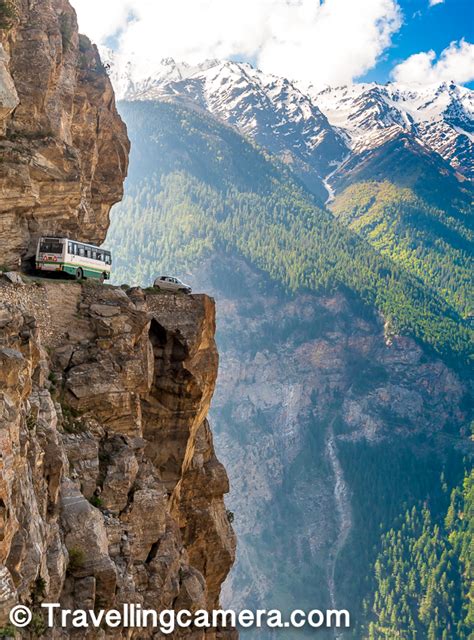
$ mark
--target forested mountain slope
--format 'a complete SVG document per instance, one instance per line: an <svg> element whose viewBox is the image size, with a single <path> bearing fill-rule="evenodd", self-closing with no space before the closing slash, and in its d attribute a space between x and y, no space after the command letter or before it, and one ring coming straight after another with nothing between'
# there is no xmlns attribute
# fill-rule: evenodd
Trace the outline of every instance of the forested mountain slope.
<svg viewBox="0 0 474 640"><path fill-rule="evenodd" d="M428 640L448 640L452 638L471 638L474 627L474 572L472 548L474 529L474 473L470 472L452 493L448 511L444 520L433 514L427 505L410 509L382 539L382 547L374 568L376 588L373 598L366 603L369 620L366 631L370 640L377 638L390 640L396 636L411 639L422 637Z"/></svg>
<svg viewBox="0 0 474 640"><path fill-rule="evenodd" d="M410 187L400 187L388 180L368 180L351 185L338 194L331 206L334 215L367 240L383 255L390 257L392 261L422 282L425 289L433 291L465 319L473 316L474 308L472 282L473 266L473 230L468 210L449 211L424 200Z"/></svg>
<svg viewBox="0 0 474 640"><path fill-rule="evenodd" d="M426 290L418 279L387 256L383 256L318 205L311 194L286 170L225 125L183 107L165 103L138 102L122 104L121 108L130 128L136 133L135 161L131 169L125 204L120 208L133 218L139 212L140 226L123 216L116 220L110 240L119 237L123 240L117 244L118 270L135 257L131 277L143 281L151 278L157 261L163 264L178 252L189 267L212 249L223 246L246 257L289 291L345 287L382 311L391 331L413 334L442 353L456 353L466 358L471 347L469 329L457 309L434 290ZM160 227L156 226L156 207L166 216ZM169 238L163 245L162 236Z"/></svg>
<svg viewBox="0 0 474 640"><path fill-rule="evenodd" d="M336 198L332 212L323 209L303 185L265 151L256 148L231 127L179 105L145 102L119 104L132 140L132 161L124 202L114 209L108 243L114 249L116 281L150 283L159 272L173 272L217 297L220 372L213 410L218 448L230 472L232 487L231 502L239 543L237 566L227 586L226 602L235 607L349 607L353 616L353 638L385 638L373 602L380 589L375 564L380 552L390 558L383 536L392 529L399 531L404 513L428 505L433 523L443 520L449 508L449 490L461 484L470 449L469 433L468 372L463 360L468 353L466 264L447 278L422 279L423 262L434 261L442 250L428 247L437 234L433 227L427 235L417 219L412 233L421 235L419 262L401 259L394 249L383 251L363 229L349 228L366 208L365 202L353 213ZM408 189L372 182L352 186L376 208L377 198L408 199L416 213L418 196ZM447 595L457 622L462 619L465 594L459 582ZM453 241L446 252L446 274L458 258ZM438 214L436 208L424 210L434 220ZM275 637L259 630L258 639ZM446 364L455 359L458 371ZM443 597L441 584L435 594Z"/></svg>

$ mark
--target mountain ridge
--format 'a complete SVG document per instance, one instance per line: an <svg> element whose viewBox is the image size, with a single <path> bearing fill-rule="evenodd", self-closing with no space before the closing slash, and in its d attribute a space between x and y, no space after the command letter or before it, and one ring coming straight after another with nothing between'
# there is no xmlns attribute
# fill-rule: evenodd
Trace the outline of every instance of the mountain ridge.
<svg viewBox="0 0 474 640"><path fill-rule="evenodd" d="M121 99L173 101L203 109L234 127L289 163L298 175L308 182L310 173L315 172L320 183L312 189L321 197L321 182L330 197L332 186L323 183L348 156L376 148L402 134L408 135L420 145L439 156L456 171L458 178L471 180L474 176L474 92L450 82L424 86L414 85L364 83L319 89L260 71L248 63L212 60L193 66L177 62L171 58L162 60L149 77L136 80L132 62L123 64L110 50L103 50L110 67L111 79Z"/></svg>

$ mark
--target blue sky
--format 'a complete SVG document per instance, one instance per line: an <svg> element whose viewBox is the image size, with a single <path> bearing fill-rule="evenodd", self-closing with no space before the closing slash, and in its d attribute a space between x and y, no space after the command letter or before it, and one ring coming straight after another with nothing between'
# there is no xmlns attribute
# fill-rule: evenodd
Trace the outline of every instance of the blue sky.
<svg viewBox="0 0 474 640"><path fill-rule="evenodd" d="M136 80L150 76L159 68L161 59L169 57L192 64L215 58L248 61L265 71L316 86L339 85L362 80L388 81L393 79L403 83L436 83L453 80L458 83L474 86L474 0L99 0L71 0L78 14L80 28L98 44L112 46L122 62L131 63Z"/></svg>
<svg viewBox="0 0 474 640"><path fill-rule="evenodd" d="M449 0L430 7L427 0L398 0L403 13L403 23L399 31L392 36L392 45L388 48L374 68L364 75L362 79L369 81L385 82L389 80L390 73L393 67L411 55L423 51L434 50L438 56L453 41L458 41L462 38L469 42L474 42L474 0ZM465 85L474 88L474 81Z"/></svg>

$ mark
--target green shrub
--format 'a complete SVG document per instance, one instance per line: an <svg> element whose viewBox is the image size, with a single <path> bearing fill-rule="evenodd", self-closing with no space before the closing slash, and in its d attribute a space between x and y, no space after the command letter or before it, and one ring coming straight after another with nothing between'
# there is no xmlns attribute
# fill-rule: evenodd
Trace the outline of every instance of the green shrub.
<svg viewBox="0 0 474 640"><path fill-rule="evenodd" d="M103 505L103 503L100 497L95 495L93 495L89 500L90 504L97 508L101 508Z"/></svg>
<svg viewBox="0 0 474 640"><path fill-rule="evenodd" d="M47 629L47 625L41 612L34 612L32 618L32 619L28 627L31 631L34 637L39 637L44 635Z"/></svg>
<svg viewBox="0 0 474 640"><path fill-rule="evenodd" d="M16 9L14 3L10 0L0 0L0 30L7 30L11 28L14 22L17 15Z"/></svg>
<svg viewBox="0 0 474 640"><path fill-rule="evenodd" d="M68 568L68 573L73 573L80 569L84 566L85 558L85 554L83 550L77 547L73 547L68 550L69 557Z"/></svg>
<svg viewBox="0 0 474 640"><path fill-rule="evenodd" d="M36 580L33 587L31 594L32 599L33 603L37 603L45 597L46 593L46 582L40 575Z"/></svg>

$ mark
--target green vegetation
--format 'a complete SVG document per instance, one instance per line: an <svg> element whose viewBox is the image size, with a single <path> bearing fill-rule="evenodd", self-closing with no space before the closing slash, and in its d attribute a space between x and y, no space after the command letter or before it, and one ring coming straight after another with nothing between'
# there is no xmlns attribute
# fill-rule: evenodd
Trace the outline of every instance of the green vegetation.
<svg viewBox="0 0 474 640"><path fill-rule="evenodd" d="M346 481L351 488L352 495L351 500L353 526L347 542L339 557L336 569L336 578L340 602L350 602L355 625L355 638L362 639L360 625L367 620L367 603L364 610L364 600L371 603L378 584L370 571L382 550L382 535L392 529L397 532L405 520L399 516L416 507L427 504L433 517L442 521L448 509L450 497L447 487L453 487L462 482L463 472L462 454L446 446L445 438L433 435L428 444L426 434L421 433L388 443L338 442L338 450ZM386 419L388 424L397 425L397 417L388 413Z"/></svg>
<svg viewBox="0 0 474 640"><path fill-rule="evenodd" d="M0 30L7 30L11 28L15 20L17 14L15 6L12 0L0 0Z"/></svg>
<svg viewBox="0 0 474 640"><path fill-rule="evenodd" d="M409 510L399 522L383 536L381 550L374 567L376 588L372 601L366 605L370 621L365 636L370 640L390 640L397 638L404 640L416 640L423 637L429 640L465 640L474 637L474 558L472 549L474 528L474 471L464 478L463 486L453 491L447 516L444 522L438 522L427 505Z"/></svg>
<svg viewBox="0 0 474 640"><path fill-rule="evenodd" d="M136 283L146 284L161 270L190 270L211 252L222 251L242 255L291 293L299 289L324 290L344 288L355 292L363 301L381 310L395 331L412 334L442 353L454 353L467 358L471 344L471 332L450 298L424 286L417 277L387 255L383 255L328 212L320 208L313 197L294 177L231 129L204 116L174 105L144 102L121 105L121 110L127 121L135 152L125 200L114 211L108 242L115 254L115 281L131 280Z"/></svg>
<svg viewBox="0 0 474 640"><path fill-rule="evenodd" d="M73 434L80 433L86 431L87 426L83 419L82 420L81 414L72 408L63 404L62 405L62 424L63 428L66 433Z"/></svg>
<svg viewBox="0 0 474 640"><path fill-rule="evenodd" d="M35 611L32 616L31 622L28 626L28 628L33 635L33 637L39 637L43 636L46 632L48 628L42 611Z"/></svg>
<svg viewBox="0 0 474 640"><path fill-rule="evenodd" d="M34 587L31 593L31 597L34 604L35 604L42 600L46 595L46 582L42 577L38 577L34 583Z"/></svg>
<svg viewBox="0 0 474 640"><path fill-rule="evenodd" d="M335 215L357 233L365 238L383 255L388 257L397 265L420 281L427 290L432 290L465 319L474 315L473 270L473 240L474 232L468 211L447 212L429 204L408 188L401 188L387 181L358 183L349 187L335 199L332 208Z"/></svg>
<svg viewBox="0 0 474 640"><path fill-rule="evenodd" d="M383 312L390 331L411 333L442 353L468 357L472 335L467 323L471 310L469 242L473 239L461 197L459 208L438 208L412 185L404 187L386 182L357 184L336 199L333 214L322 209L312 195L285 169L231 129L208 117L175 105L154 103L120 104L132 141L132 159L125 200L114 209L107 243L114 251L114 281L150 284L158 272L196 273L207 256L238 256L262 271L260 289L291 293L301 289L316 291L343 289L369 314L375 306ZM456 486L462 474L461 453L446 445L446 438L458 438L455 432L439 436L419 432L388 443L340 441L337 448L351 494L353 528L335 566L339 603L350 603L358 634L364 622L372 621L372 633L379 632L372 602L379 587L376 575L367 575L380 553L390 559L390 537L381 539L382 532L392 531L398 536L421 536L424 526L433 538L433 549L450 548L460 563L460 554L439 521L449 508L449 495L438 486L440 475L445 472L449 486ZM329 471L323 454L325 425L317 423L307 437L305 449L289 467L271 519L264 508L255 515L262 532L246 534L246 548L254 550L251 561L264 576L278 576L272 594L272 606L291 608L329 605L324 569L312 562L312 547L297 548L291 542L291 532L312 522L310 505L302 511L298 502L308 485L324 484ZM239 349L254 352L301 332L306 341L333 320L321 313L315 321L281 322L255 340L254 335L240 337ZM254 431L232 414L232 399L220 410L227 437L246 447L259 446L267 430L271 433L270 418L259 413ZM375 362L356 359L352 392L363 395L385 382L385 370ZM235 264L243 260L213 260L212 282L224 283L236 298L247 295ZM459 624L461 600L467 600L458 581L447 596L452 618L438 616L439 624ZM248 596L249 605L262 605L257 589ZM400 416L386 414L387 424L402 426ZM259 316L258 303L254 303L248 317ZM401 533L406 511L413 520ZM401 628L393 629L391 638L403 637ZM424 503L431 519L424 522ZM344 399L340 398L333 412L339 411ZM370 616L362 610L365 598ZM413 625L421 624L412 613Z"/></svg>
<svg viewBox="0 0 474 640"><path fill-rule="evenodd" d="M80 569L84 566L85 558L85 554L83 550L77 547L73 547L70 549L68 549L69 560L68 565L68 573L73 573Z"/></svg>
<svg viewBox="0 0 474 640"><path fill-rule="evenodd" d="M89 499L90 504L93 506L97 508L101 508L103 505L102 499L98 496L94 495Z"/></svg>

